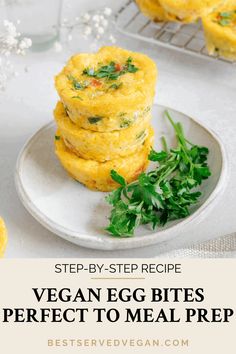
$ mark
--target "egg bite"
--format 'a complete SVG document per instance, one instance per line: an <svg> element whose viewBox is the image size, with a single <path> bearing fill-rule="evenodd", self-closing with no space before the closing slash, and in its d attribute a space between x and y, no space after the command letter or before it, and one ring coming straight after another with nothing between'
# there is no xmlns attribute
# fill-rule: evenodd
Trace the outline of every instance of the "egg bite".
<svg viewBox="0 0 236 354"><path fill-rule="evenodd" d="M165 11L161 5L160 4L159 0L136 0L136 2L140 10L143 14L151 19L156 22L175 21L176 21L176 17Z"/></svg>
<svg viewBox="0 0 236 354"><path fill-rule="evenodd" d="M137 152L143 148L143 143L147 137L149 132L149 127L151 119L151 113L147 114L139 124L124 130L120 130L109 132L97 132L77 127L69 118L62 103L58 102L54 111L54 115L58 128L66 146L79 156L85 159L90 159L102 162L126 156Z"/></svg>
<svg viewBox="0 0 236 354"><path fill-rule="evenodd" d="M214 12L202 18L205 35L207 46L208 51L211 56L216 54L222 57L232 60L236 60L236 0L227 1L225 5L220 7Z"/></svg>
<svg viewBox="0 0 236 354"><path fill-rule="evenodd" d="M152 128L149 128L149 134L143 145L143 149L138 152L125 157L104 162L100 162L93 160L88 160L80 158L69 149L66 147L59 131L56 133L55 146L56 155L57 155L62 165L69 174L75 179L90 189L102 191L110 191L116 189L119 185L111 178L110 173L113 168L115 170L124 177L127 182L129 183L137 179L138 175L146 169L149 162L148 157L151 147L153 144L153 138L154 134Z"/></svg>
<svg viewBox="0 0 236 354"><path fill-rule="evenodd" d="M7 243L8 238L7 235L7 230L4 222L2 218L0 216L0 257L1 259L4 255Z"/></svg>
<svg viewBox="0 0 236 354"><path fill-rule="evenodd" d="M121 106L120 112L115 115L110 117L104 116L97 116L99 115L91 116L86 116L80 113L77 107L70 106L69 109L65 104L64 106L72 122L80 128L100 132L111 132L115 130L123 130L129 127L135 126L135 125L140 123L145 116L151 111L151 105L148 105L139 109L134 109L134 107L130 107L130 109L123 110Z"/></svg>
<svg viewBox="0 0 236 354"><path fill-rule="evenodd" d="M204 16L213 11L225 1L226 0L158 0L160 1L160 5L164 8L165 11L174 15L181 21L188 23L196 21L199 17Z"/></svg>
<svg viewBox="0 0 236 354"><path fill-rule="evenodd" d="M72 57L62 71L55 79L55 86L69 116L73 122L82 128L97 131L109 131L123 129L133 125L145 115L152 105L155 93L155 86L157 74L157 69L155 63L146 55L111 46L112 47L102 47L97 53L89 54L81 53Z"/></svg>

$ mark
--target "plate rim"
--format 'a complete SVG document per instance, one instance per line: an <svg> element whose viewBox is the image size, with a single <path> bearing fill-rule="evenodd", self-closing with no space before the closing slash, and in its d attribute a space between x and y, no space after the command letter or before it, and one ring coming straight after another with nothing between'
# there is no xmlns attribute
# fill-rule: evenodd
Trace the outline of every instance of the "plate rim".
<svg viewBox="0 0 236 354"><path fill-rule="evenodd" d="M216 132L215 132L204 123L204 124L197 119L191 117L185 113L164 105L158 104L154 104L153 107L157 106L163 109L172 111L185 116L210 134L218 144L221 152L222 162L220 175L215 188L203 204L192 214L166 229L157 231L150 234L139 237L117 238L113 237L101 239L105 236L100 235L84 234L77 231L66 228L60 225L49 218L37 208L26 191L22 182L20 175L25 156L32 142L40 135L42 131L49 129L56 124L53 120L44 125L26 140L18 155L16 163L14 180L17 193L24 207L37 221L47 229L58 236L79 246L80 246L92 249L108 251L122 250L134 248L138 248L152 245L158 243L158 237L163 236L167 236L175 232L177 237L179 234L181 229L195 220L201 220L201 216L222 194L226 186L229 175L229 161L228 154L221 139Z"/></svg>

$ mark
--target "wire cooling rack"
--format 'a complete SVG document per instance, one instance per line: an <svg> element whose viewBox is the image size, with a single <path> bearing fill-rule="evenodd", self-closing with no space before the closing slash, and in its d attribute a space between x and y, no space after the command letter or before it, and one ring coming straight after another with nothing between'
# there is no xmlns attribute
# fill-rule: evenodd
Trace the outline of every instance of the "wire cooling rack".
<svg viewBox="0 0 236 354"><path fill-rule="evenodd" d="M124 4L116 14L116 25L118 30L123 33L134 38L158 45L173 49L193 55L203 57L212 60L220 60L231 64L235 64L235 62L222 58L216 55L212 56L209 56L205 46L205 42L204 35L200 21L189 24L183 24L172 22L166 22L164 23L151 21L140 12L134 0L129 0Z"/></svg>

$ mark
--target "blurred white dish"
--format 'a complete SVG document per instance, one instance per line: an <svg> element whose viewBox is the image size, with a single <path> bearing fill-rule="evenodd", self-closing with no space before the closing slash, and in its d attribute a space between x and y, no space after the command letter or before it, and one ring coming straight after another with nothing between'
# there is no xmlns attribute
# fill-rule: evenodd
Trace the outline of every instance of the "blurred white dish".
<svg viewBox="0 0 236 354"><path fill-rule="evenodd" d="M35 219L51 231L63 238L80 246L96 249L109 250L125 249L145 246L166 241L178 236L189 223L193 227L203 219L215 203L226 185L228 173L228 160L222 142L215 134L201 124L184 114L160 105L153 105L153 124L155 131L155 149L161 149L160 138L164 134L169 146L175 146L174 131L164 116L164 112L167 108L175 122L180 121L183 125L187 139L198 145L206 146L210 149L209 164L212 174L210 178L204 182L200 189L203 193L201 200L195 207L189 217L169 223L164 227L153 231L147 226L143 226L138 229L135 236L131 238L115 238L107 234L104 230L108 223L108 217L110 213L110 207L105 201L106 193L90 191L82 185L70 178L61 166L54 153L54 146L55 124L52 122L40 129L24 146L18 158L15 177L17 192L23 204Z"/></svg>

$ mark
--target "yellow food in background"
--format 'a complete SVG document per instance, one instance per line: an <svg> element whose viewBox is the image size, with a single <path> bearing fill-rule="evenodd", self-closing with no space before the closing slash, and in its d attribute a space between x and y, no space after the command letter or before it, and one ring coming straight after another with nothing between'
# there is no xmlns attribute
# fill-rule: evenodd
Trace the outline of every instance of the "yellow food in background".
<svg viewBox="0 0 236 354"><path fill-rule="evenodd" d="M218 54L219 56L234 60L236 60L236 1L228 0L224 6L222 6L212 13L202 19L206 40L207 44L207 48L210 55Z"/></svg>
<svg viewBox="0 0 236 354"><path fill-rule="evenodd" d="M4 222L2 218L0 216L0 257L1 259L4 255L4 254L6 247L8 238L7 235L7 230Z"/></svg>
<svg viewBox="0 0 236 354"><path fill-rule="evenodd" d="M148 157L153 141L154 134L152 128L150 128L148 137L145 142L142 149L138 152L123 158L120 158L105 162L98 162L94 160L88 160L80 158L69 149L65 145L59 131L56 133L57 139L55 140L56 154L66 171L74 178L92 190L110 191L118 187L117 183L113 181L110 175L111 170L114 169L125 178L128 183L137 179L138 175L146 169L149 162Z"/></svg>
<svg viewBox="0 0 236 354"><path fill-rule="evenodd" d="M150 58L143 54L133 52L117 47L102 47L96 54L78 54L72 57L59 75L56 76L55 85L58 93L71 119L81 127L87 129L101 131L110 131L124 128L126 123L131 119L130 125L134 124L136 119L144 114L146 110L150 110L150 107L153 103L157 73L156 65ZM135 72L128 72L115 80L107 80L106 78L94 79L84 74L84 70L90 69L95 71L102 66L114 62L122 67L124 66L129 58L132 58L132 63L139 69ZM86 89L74 89L74 82L76 82Z"/></svg>
<svg viewBox="0 0 236 354"><path fill-rule="evenodd" d="M199 17L204 16L213 11L225 1L226 0L170 0L159 0L160 4L164 9L166 11L176 16L178 19L183 21L187 23L189 22L193 22L199 18Z"/></svg>
<svg viewBox="0 0 236 354"><path fill-rule="evenodd" d="M139 6L140 10L144 15L148 17L154 21L159 22L172 21L176 21L176 17L165 11L161 5L160 4L159 0L136 0L137 5Z"/></svg>
<svg viewBox="0 0 236 354"><path fill-rule="evenodd" d="M54 114L56 122L65 143L70 149L84 159L91 159L102 162L108 160L116 159L122 157L135 153L142 149L143 143L147 137L149 130L149 126L151 117L149 112L139 123L132 127L126 129L109 132L97 132L78 128L74 123L72 123L67 114L62 103L58 101Z"/></svg>

